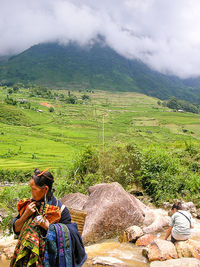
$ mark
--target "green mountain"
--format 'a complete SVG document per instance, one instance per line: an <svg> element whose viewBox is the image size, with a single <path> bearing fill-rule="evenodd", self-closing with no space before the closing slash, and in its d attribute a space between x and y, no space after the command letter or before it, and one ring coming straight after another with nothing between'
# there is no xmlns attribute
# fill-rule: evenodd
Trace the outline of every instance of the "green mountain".
<svg viewBox="0 0 200 267"><path fill-rule="evenodd" d="M100 44L96 44L91 47L81 47L73 43L66 46L62 46L54 43L36 45L21 53L8 59L8 60L0 64L0 81L2 84L19 82L35 84L57 88L78 89L96 89L116 91L134 91L157 97L161 99L165 99L172 95L179 98L200 103L200 90L190 87L180 79L176 77L164 75L151 69L142 62L135 60L130 60L123 57L110 48Z"/></svg>

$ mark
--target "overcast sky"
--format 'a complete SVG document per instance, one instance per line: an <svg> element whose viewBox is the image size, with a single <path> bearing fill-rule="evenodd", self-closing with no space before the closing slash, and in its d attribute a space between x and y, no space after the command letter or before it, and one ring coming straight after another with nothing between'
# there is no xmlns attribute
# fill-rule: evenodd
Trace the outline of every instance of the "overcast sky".
<svg viewBox="0 0 200 267"><path fill-rule="evenodd" d="M107 44L121 54L129 58L133 58L140 59L156 70L166 73L178 75L179 77L186 78L200 75L200 0L0 0L0 55L12 53L18 53L26 49L35 44L56 41L66 44L71 40L76 41L82 45L88 44L100 34L104 36Z"/></svg>

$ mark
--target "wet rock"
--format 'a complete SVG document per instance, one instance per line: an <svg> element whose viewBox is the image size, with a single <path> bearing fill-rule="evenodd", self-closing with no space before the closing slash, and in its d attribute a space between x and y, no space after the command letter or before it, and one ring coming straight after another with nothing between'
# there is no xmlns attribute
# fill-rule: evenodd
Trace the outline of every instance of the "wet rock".
<svg viewBox="0 0 200 267"><path fill-rule="evenodd" d="M138 226L132 226L128 228L127 228L120 236L118 240L119 240L120 243L125 242L132 242L137 241L135 240L143 235L143 233L142 229Z"/></svg>
<svg viewBox="0 0 200 267"><path fill-rule="evenodd" d="M65 195L62 199L61 197L61 201L66 207L82 210L83 208L83 207L87 201L88 200L88 196L85 195L80 193L71 193L67 195Z"/></svg>
<svg viewBox="0 0 200 267"><path fill-rule="evenodd" d="M120 266L125 266L124 262L123 264L123 261L120 260L113 257L106 257L102 256L98 256L92 259L92 263L93 265L97 264L107 266L112 266L114 267L117 266L115 267Z"/></svg>
<svg viewBox="0 0 200 267"><path fill-rule="evenodd" d="M87 211L87 215L83 232L82 236L85 243L93 242L104 239L112 237L117 235L128 227L134 225L141 225L144 219L145 210L146 206L141 202L133 196L126 192L120 184L115 182L110 184L100 184L93 186L89 188L89 197L87 201L83 207L83 209Z"/></svg>
<svg viewBox="0 0 200 267"><path fill-rule="evenodd" d="M196 259L192 258L181 258L179 259L173 259L165 261L166 262L155 261L150 264L150 267L200 267L200 261Z"/></svg>
<svg viewBox="0 0 200 267"><path fill-rule="evenodd" d="M7 260L10 260L12 257L15 249L15 245L13 246L11 246L3 249L2 252L6 257Z"/></svg>
<svg viewBox="0 0 200 267"><path fill-rule="evenodd" d="M174 259L178 258L178 256L175 247L173 243L169 241L159 239L155 239L147 248L148 248L147 253L147 257L150 262L153 261L164 261L170 259Z"/></svg>
<svg viewBox="0 0 200 267"><path fill-rule="evenodd" d="M193 257L199 259L200 259L200 242L195 241L191 240L186 240L188 241L179 241L175 243L175 247L179 258L184 257Z"/></svg>
<svg viewBox="0 0 200 267"><path fill-rule="evenodd" d="M14 246L16 245L18 240L14 239L14 235L10 235L12 236L8 236L6 237L0 236L0 249L9 247Z"/></svg>
<svg viewBox="0 0 200 267"><path fill-rule="evenodd" d="M155 235L150 234L146 234L142 236L137 239L136 244L138 246L145 246L145 247L149 245L151 243L157 238Z"/></svg>

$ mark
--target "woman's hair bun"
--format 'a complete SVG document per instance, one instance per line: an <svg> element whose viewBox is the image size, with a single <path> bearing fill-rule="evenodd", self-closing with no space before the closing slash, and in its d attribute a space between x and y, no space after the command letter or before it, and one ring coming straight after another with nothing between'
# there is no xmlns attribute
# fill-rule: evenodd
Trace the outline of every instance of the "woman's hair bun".
<svg viewBox="0 0 200 267"><path fill-rule="evenodd" d="M40 171L37 167L34 171L34 174L37 176L40 172Z"/></svg>

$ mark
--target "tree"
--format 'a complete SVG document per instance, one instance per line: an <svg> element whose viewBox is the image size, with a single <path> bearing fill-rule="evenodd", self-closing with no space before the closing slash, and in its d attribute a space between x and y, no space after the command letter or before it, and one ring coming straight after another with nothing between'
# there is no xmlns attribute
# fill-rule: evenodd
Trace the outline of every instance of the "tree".
<svg viewBox="0 0 200 267"><path fill-rule="evenodd" d="M167 102L167 107L171 108L172 109L178 110L180 108L178 102L178 100L174 97L170 97L170 98Z"/></svg>
<svg viewBox="0 0 200 267"><path fill-rule="evenodd" d="M84 94L84 95L81 96L82 100L89 100L91 98L89 96Z"/></svg>
<svg viewBox="0 0 200 267"><path fill-rule="evenodd" d="M52 107L50 107L49 110L49 112L54 112L54 108Z"/></svg>

